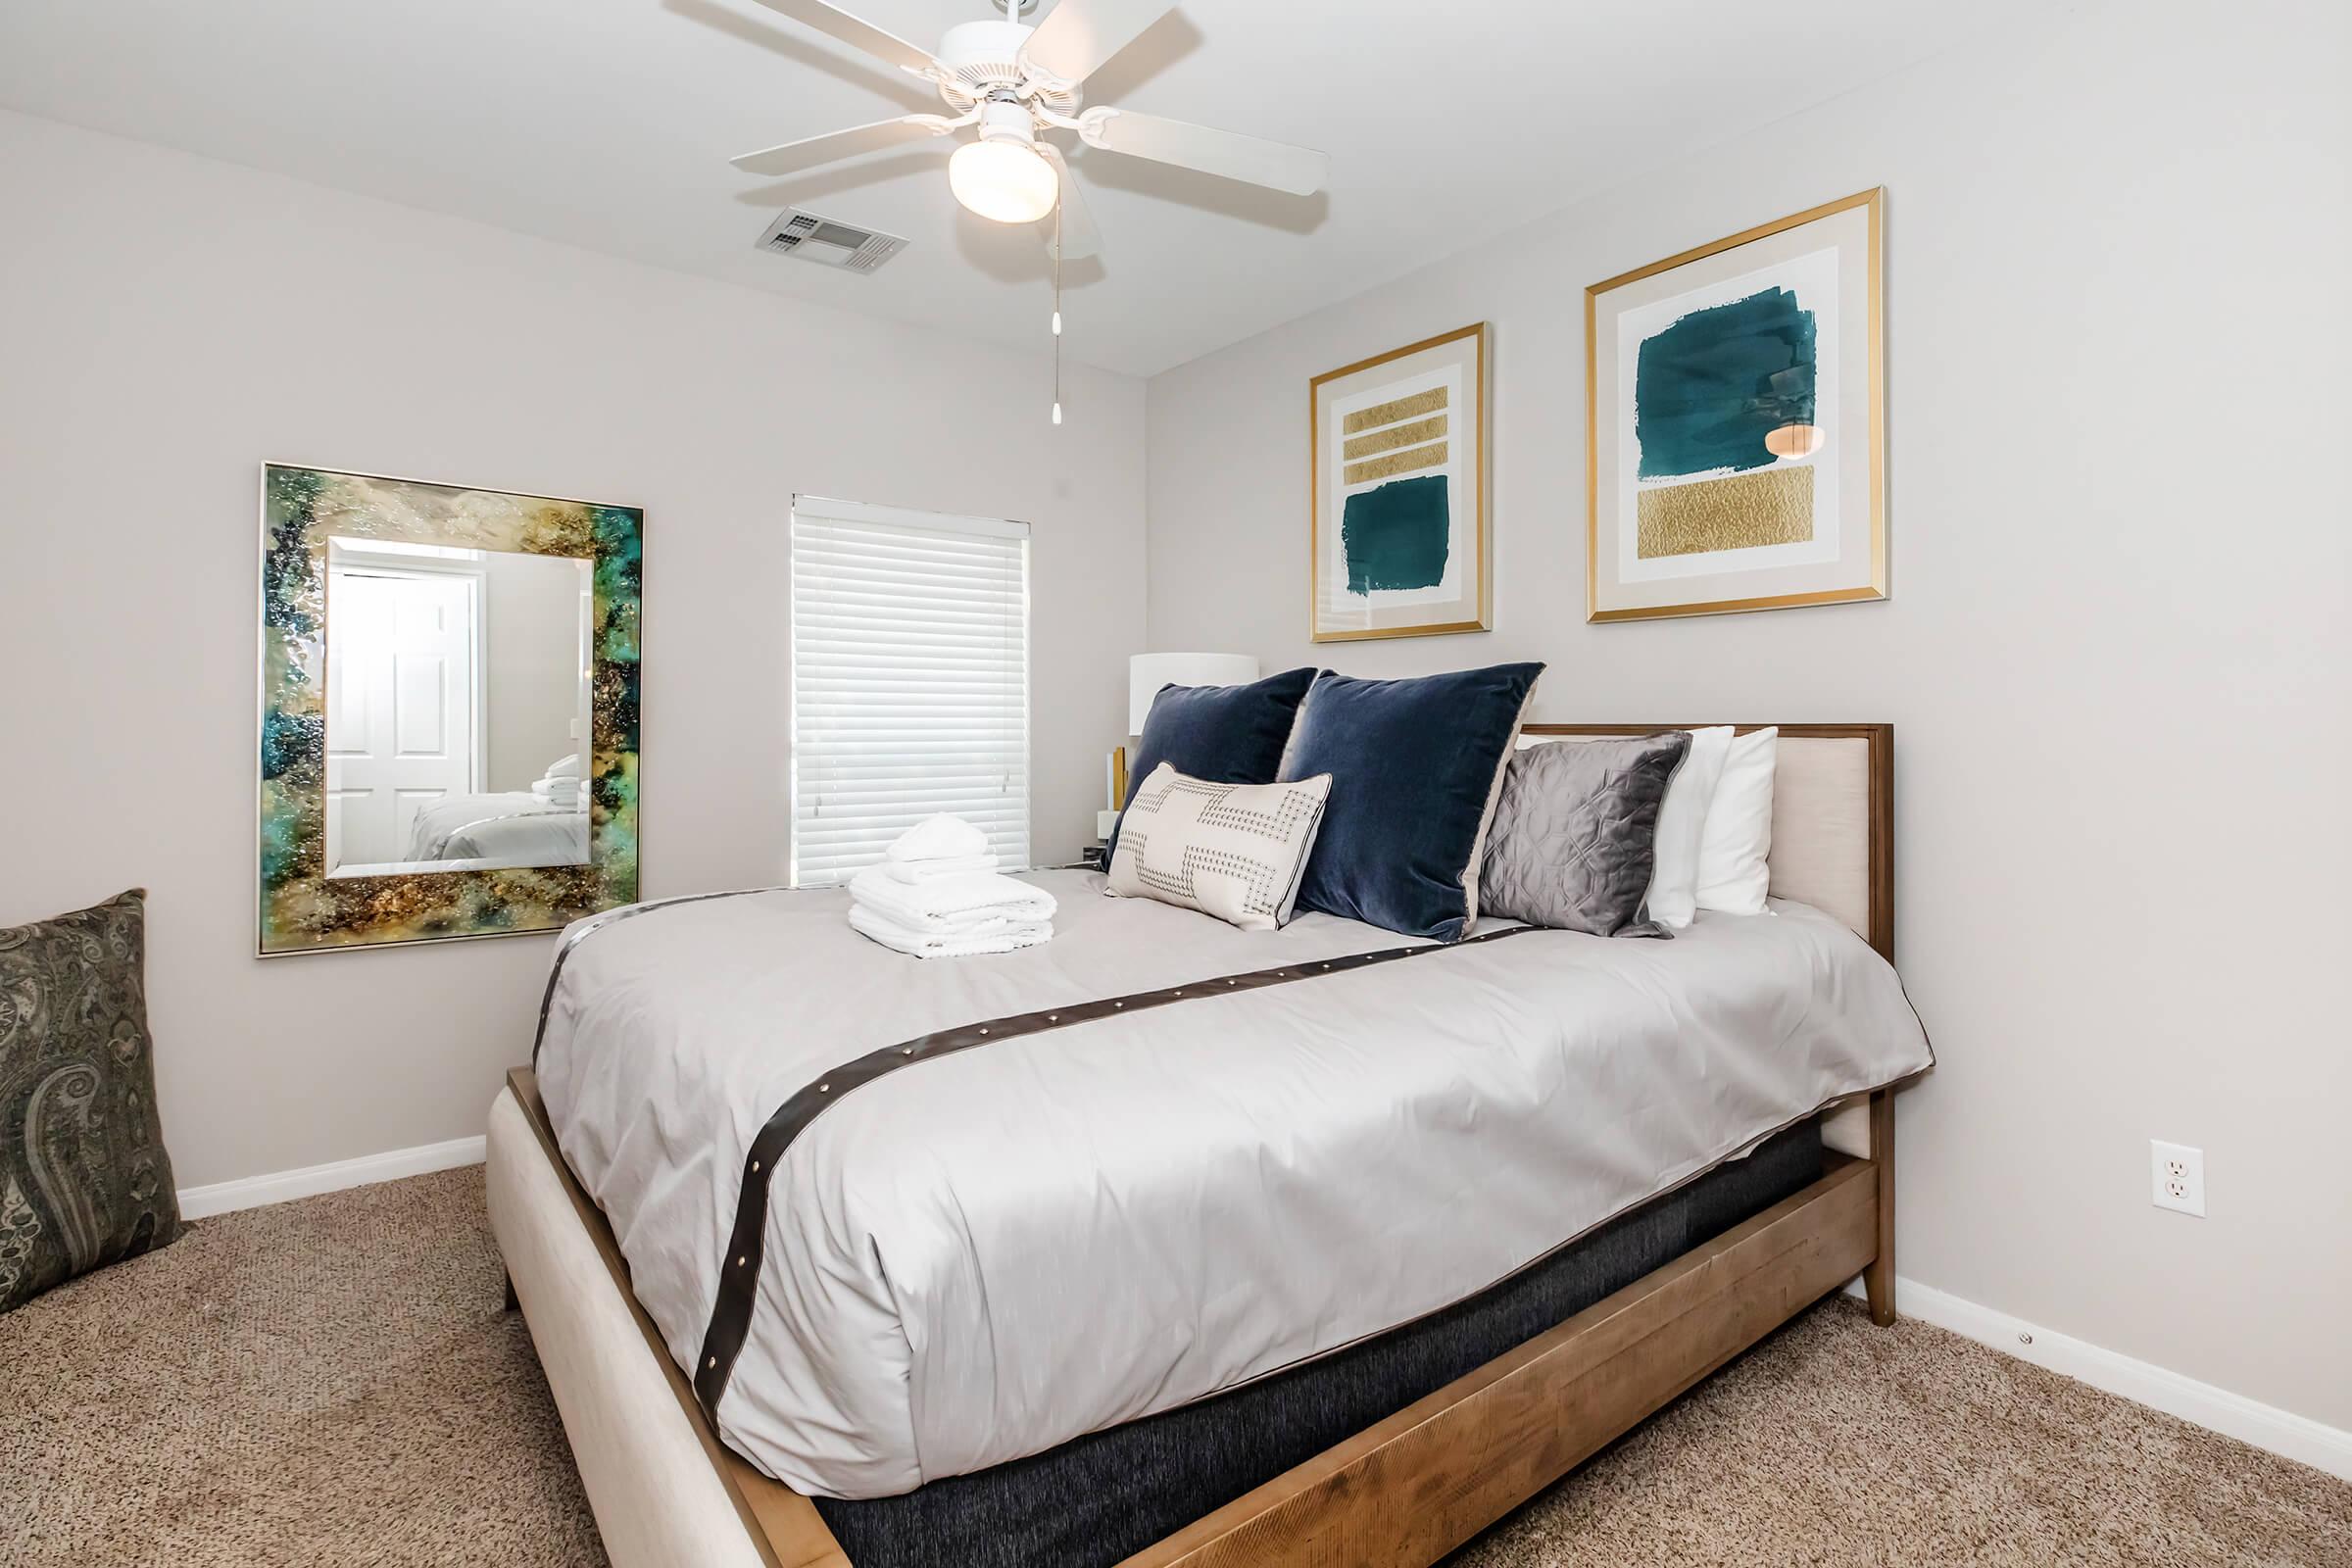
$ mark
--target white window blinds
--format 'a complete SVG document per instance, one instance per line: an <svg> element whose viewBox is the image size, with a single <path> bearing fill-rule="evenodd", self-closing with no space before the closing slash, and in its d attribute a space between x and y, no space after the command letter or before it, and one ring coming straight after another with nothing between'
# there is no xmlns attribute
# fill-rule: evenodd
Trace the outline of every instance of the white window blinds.
<svg viewBox="0 0 2352 1568"><path fill-rule="evenodd" d="M944 515L803 497L796 501L792 524L792 700L793 880L796 886L836 882L877 859L900 833L934 811L953 813L983 829L1005 870L1028 866L1028 531L1025 523Z"/></svg>

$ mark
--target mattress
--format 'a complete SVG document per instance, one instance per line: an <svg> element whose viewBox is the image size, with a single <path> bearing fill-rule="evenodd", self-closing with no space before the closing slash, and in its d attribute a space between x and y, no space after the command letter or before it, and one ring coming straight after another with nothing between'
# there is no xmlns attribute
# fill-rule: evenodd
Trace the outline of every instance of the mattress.
<svg viewBox="0 0 2352 1568"><path fill-rule="evenodd" d="M1061 903L1054 941L1014 955L960 960L908 959L851 932L841 892L765 891L635 906L580 921L560 942L542 1021L538 1084L567 1163L609 1216L638 1296L730 1446L768 1474L815 1496L879 1497L992 1467L1252 1383L1474 1298L1597 1226L1839 1099L1926 1067L1928 1046L1890 969L1849 929L1798 904L1750 917L1705 916L1675 941L1609 940L1491 924L1446 948L1311 913L1279 932L1248 932L1151 901L1102 899L1098 873L1035 874Z"/></svg>
<svg viewBox="0 0 2352 1568"><path fill-rule="evenodd" d="M856 1568L1108 1568L1528 1341L1815 1181L1824 1168L1818 1124L1809 1120L1678 1189L1610 1221L1472 1299L1334 1353L1179 1409L1083 1437L1044 1453L882 1499L816 1499L820 1516Z"/></svg>

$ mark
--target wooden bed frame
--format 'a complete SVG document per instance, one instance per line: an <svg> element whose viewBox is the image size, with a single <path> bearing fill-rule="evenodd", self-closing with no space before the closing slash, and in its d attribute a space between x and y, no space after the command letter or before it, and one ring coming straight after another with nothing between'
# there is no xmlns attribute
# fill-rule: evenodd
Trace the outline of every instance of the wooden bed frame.
<svg viewBox="0 0 2352 1568"><path fill-rule="evenodd" d="M1427 1568L1812 1303L1861 1275L1875 1321L1893 1322L1893 1093L1892 1086L1823 1110L1826 1166L1820 1180L1572 1317L1123 1561L1121 1568ZM519 1303L531 1325L616 1568L710 1563L714 1531L727 1562L777 1568L854 1568L809 1500L758 1471L722 1446L630 1288L627 1269L604 1216L564 1165L529 1069L514 1069L492 1120L492 1215L510 1258L509 1306ZM735 1522L696 1517L692 1542L646 1520L640 1503L670 1496L644 1458L624 1452L636 1424L674 1425L652 1394L621 1422L592 1385L613 1359L631 1356L610 1311L601 1349L551 1355L539 1316L565 1313L560 1332L576 1337L574 1293L596 1289L583 1238L636 1327L710 1472ZM1851 850L1844 918L1892 959L1891 725L1781 725L1783 739L1863 742L1868 767L1849 816L1830 825ZM579 1235L542 1217L532 1238L513 1219L518 1183L546 1184L546 1172L561 1186ZM1573 737L1651 733L1667 726L1528 725L1530 733ZM537 1261L552 1244L574 1250L569 1275ZM1782 890L1782 812L1776 808L1775 892ZM583 1437L601 1448L593 1473ZM651 1389L642 1366L622 1369Z"/></svg>

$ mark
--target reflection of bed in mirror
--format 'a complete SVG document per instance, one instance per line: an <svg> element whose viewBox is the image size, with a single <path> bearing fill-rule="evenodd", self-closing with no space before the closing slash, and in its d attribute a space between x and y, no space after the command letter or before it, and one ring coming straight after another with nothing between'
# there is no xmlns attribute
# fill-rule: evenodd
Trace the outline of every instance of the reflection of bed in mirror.
<svg viewBox="0 0 2352 1568"><path fill-rule="evenodd" d="M582 864L590 859L587 802L578 761L592 725L588 669L594 612L587 562L576 559L334 536L328 540L326 640L326 857L328 877Z"/></svg>
<svg viewBox="0 0 2352 1568"><path fill-rule="evenodd" d="M482 862L479 868L585 862L588 856L588 820L584 800L576 796L560 804L526 791L462 796L430 805L415 813L404 858L409 861L443 861L455 859Z"/></svg>

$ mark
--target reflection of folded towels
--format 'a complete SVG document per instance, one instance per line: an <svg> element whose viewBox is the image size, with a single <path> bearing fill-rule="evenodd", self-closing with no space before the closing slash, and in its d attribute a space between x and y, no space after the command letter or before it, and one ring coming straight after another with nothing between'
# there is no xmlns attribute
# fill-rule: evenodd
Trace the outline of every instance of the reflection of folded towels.
<svg viewBox="0 0 2352 1568"><path fill-rule="evenodd" d="M904 833L885 852L885 858L896 863L969 857L989 853L987 837L976 827L953 815L940 813L925 819Z"/></svg>
<svg viewBox="0 0 2352 1568"><path fill-rule="evenodd" d="M1008 923L1049 921L1056 910L1055 899L1044 890L992 872L969 872L939 877L911 884L897 880L879 867L869 866L853 877L849 887L854 903L905 929L950 935L970 935Z"/></svg>
<svg viewBox="0 0 2352 1568"><path fill-rule="evenodd" d="M878 867L892 879L905 884L917 885L947 876L996 872L999 862L995 854L982 854L925 860L884 860Z"/></svg>
<svg viewBox="0 0 2352 1568"><path fill-rule="evenodd" d="M1009 953L1050 940L1053 927L1046 921L1000 921L996 928L977 934L950 934L933 931L917 931L901 926L862 905L854 901L848 915L849 923L863 935L898 952L924 958L970 956Z"/></svg>

